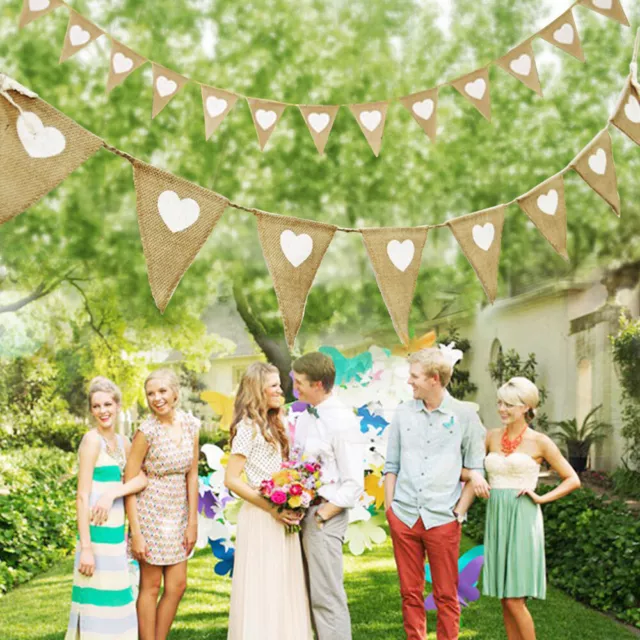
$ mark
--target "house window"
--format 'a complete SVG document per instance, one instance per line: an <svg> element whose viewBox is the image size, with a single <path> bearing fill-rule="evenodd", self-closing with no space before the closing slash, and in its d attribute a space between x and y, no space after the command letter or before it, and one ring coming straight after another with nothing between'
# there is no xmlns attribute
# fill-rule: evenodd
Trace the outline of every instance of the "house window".
<svg viewBox="0 0 640 640"><path fill-rule="evenodd" d="M496 338L493 342L491 347L490 356L490 362L495 365L498 361L502 355L503 351L500 341Z"/></svg>

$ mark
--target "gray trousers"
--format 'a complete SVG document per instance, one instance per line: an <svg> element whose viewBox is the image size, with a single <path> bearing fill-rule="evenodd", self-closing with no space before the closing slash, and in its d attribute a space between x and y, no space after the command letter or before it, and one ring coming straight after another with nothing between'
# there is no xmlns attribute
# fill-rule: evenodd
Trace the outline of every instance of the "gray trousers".
<svg viewBox="0 0 640 640"><path fill-rule="evenodd" d="M352 640L351 623L343 577L343 543L349 519L348 510L344 511L325 523L321 530L313 517L320 506L310 507L302 523L302 544L305 560L313 624L318 640Z"/></svg>

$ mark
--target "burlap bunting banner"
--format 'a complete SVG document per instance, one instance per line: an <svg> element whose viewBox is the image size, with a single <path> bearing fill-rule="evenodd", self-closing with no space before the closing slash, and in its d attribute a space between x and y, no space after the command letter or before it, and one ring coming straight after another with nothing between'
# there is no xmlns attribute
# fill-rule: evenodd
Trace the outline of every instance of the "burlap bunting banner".
<svg viewBox="0 0 640 640"><path fill-rule="evenodd" d="M59 0L23 0L23 7L20 18L19 27L22 28L36 19L49 13L64 4Z"/></svg>
<svg viewBox="0 0 640 640"><path fill-rule="evenodd" d="M315 145L320 154L324 156L324 150L338 111L340 106L331 106L299 105L300 110L310 132Z"/></svg>
<svg viewBox="0 0 640 640"><path fill-rule="evenodd" d="M378 157L380 152L386 117L388 106L388 101L363 104L357 104L349 105L349 108L352 113L371 148L375 156Z"/></svg>
<svg viewBox="0 0 640 640"><path fill-rule="evenodd" d="M109 65L109 71L106 90L109 94L113 89L119 85L132 73L146 62L146 59L114 39L111 39L112 44Z"/></svg>
<svg viewBox="0 0 640 640"><path fill-rule="evenodd" d="M406 109L410 112L412 116L425 132L432 142L435 142L437 134L437 116L438 88L415 93L399 99Z"/></svg>
<svg viewBox="0 0 640 640"><path fill-rule="evenodd" d="M133 163L139 227L152 295L159 310L164 312L178 284L208 238L229 203L223 196L135 159Z"/></svg>
<svg viewBox="0 0 640 640"><path fill-rule="evenodd" d="M566 245L567 235L567 221L564 191L564 179L562 174L551 178L537 186L535 189L516 200L518 204L553 247L564 259L568 260Z"/></svg>
<svg viewBox="0 0 640 640"><path fill-rule="evenodd" d="M621 3L620 0L581 0L580 4L615 21L616 21L625 26L629 26L629 22Z"/></svg>
<svg viewBox="0 0 640 640"><path fill-rule="evenodd" d="M188 79L163 66L152 62L153 78L153 95L152 118L155 118L177 94L188 81Z"/></svg>
<svg viewBox="0 0 640 640"><path fill-rule="evenodd" d="M497 295L498 279L498 272L502 232L504 221L505 205L498 206L467 215L451 220L448 224L468 260L479 278L489 300L493 303Z"/></svg>
<svg viewBox="0 0 640 640"><path fill-rule="evenodd" d="M85 162L103 146L102 140L86 130L39 98L29 98L11 90L8 95L23 109L22 114L0 94L0 225L26 210L56 187L76 169Z"/></svg>
<svg viewBox="0 0 640 640"><path fill-rule="evenodd" d="M103 34L103 31L79 14L70 9L70 15L59 64L65 61Z"/></svg>
<svg viewBox="0 0 640 640"><path fill-rule="evenodd" d="M579 36L572 9L570 9L557 19L541 31L539 33L540 37L583 62L585 61L584 54L581 45Z"/></svg>
<svg viewBox="0 0 640 640"><path fill-rule="evenodd" d="M260 212L256 214L260 242L267 265L272 278L283 320L286 342L292 348L301 325L309 291L325 253L337 229L335 226L308 220Z"/></svg>
<svg viewBox="0 0 640 640"><path fill-rule="evenodd" d="M461 77L451 82L451 85L462 95L473 104L476 108L487 120L491 121L491 109L489 79L488 68L483 68Z"/></svg>
<svg viewBox="0 0 640 640"><path fill-rule="evenodd" d="M542 92L536 63L531 41L527 41L518 47L512 50L503 57L497 60L497 64L505 70L539 95L542 96Z"/></svg>
<svg viewBox="0 0 640 640"><path fill-rule="evenodd" d="M640 96L630 78L626 84L615 114L612 119L612 123L635 143L640 145Z"/></svg>
<svg viewBox="0 0 640 640"><path fill-rule="evenodd" d="M363 229L361 233L376 277L377 283L390 315L397 334L403 344L409 344L409 317L419 271L422 253L428 232L428 228L378 228L376 229Z"/></svg>
<svg viewBox="0 0 640 640"><path fill-rule="evenodd" d="M234 106L238 99L237 95L208 86L202 85L201 89L203 104L203 108L205 123L205 139L209 140L226 116Z"/></svg>
<svg viewBox="0 0 640 640"><path fill-rule="evenodd" d="M249 98L247 100L251 113L258 138L260 149L263 150L274 131L287 105L282 103L271 101L266 101Z"/></svg>
<svg viewBox="0 0 640 640"><path fill-rule="evenodd" d="M571 165L591 188L607 202L618 216L620 216L620 199L617 189L617 180L612 149L611 137L608 130L604 130L593 139L576 158Z"/></svg>

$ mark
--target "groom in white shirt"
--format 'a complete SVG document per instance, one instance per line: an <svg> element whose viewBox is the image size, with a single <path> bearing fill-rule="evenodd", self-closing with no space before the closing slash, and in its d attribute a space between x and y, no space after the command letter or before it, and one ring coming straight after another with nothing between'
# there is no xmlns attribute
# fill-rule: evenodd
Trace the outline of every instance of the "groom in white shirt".
<svg viewBox="0 0 640 640"><path fill-rule="evenodd" d="M309 594L313 621L318 640L351 640L351 622L344 585L342 548L349 519L348 509L353 508L364 490L364 467L365 445L355 412L332 394L335 378L335 367L332 359L318 351L302 356L293 363L294 385L301 401L309 403L309 409L297 419L294 445L305 454L321 459L323 485L319 491L318 503L311 506L302 522L302 543L308 572Z"/></svg>

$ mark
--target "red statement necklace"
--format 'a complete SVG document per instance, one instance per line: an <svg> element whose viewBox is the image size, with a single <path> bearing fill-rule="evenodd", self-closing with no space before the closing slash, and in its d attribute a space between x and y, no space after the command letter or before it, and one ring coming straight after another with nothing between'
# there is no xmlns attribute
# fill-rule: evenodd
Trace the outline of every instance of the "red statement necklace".
<svg viewBox="0 0 640 640"><path fill-rule="evenodd" d="M525 425L525 427L519 435L514 439L510 440L508 436L508 430L506 427L502 436L501 441L501 450L507 455L512 454L519 446L522 443L523 437L529 425Z"/></svg>

